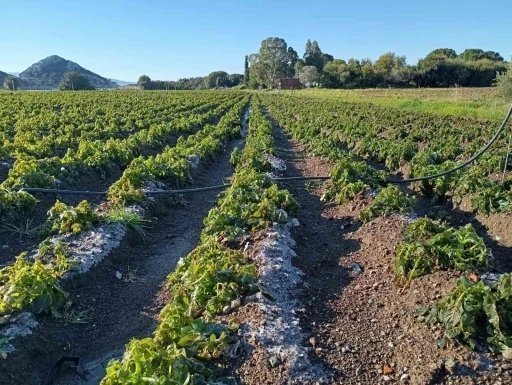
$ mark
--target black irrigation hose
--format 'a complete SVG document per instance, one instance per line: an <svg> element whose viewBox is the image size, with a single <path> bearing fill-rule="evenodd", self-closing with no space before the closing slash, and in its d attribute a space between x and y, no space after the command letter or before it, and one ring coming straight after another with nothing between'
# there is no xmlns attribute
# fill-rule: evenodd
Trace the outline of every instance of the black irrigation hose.
<svg viewBox="0 0 512 385"><path fill-rule="evenodd" d="M48 193L68 195L107 195L109 191L93 191L71 190L58 189L36 188L22 188L14 191L23 191L31 193ZM222 185L210 186L206 187L189 189L177 190L165 190L143 191L145 195L168 195L188 193L222 189L230 186L230 184L224 184Z"/></svg>
<svg viewBox="0 0 512 385"><path fill-rule="evenodd" d="M512 115L512 104L509 110L499 129L487 144L477 153L465 162L454 168L437 174L410 179L396 180L387 180L386 183L397 184L403 184L439 178L453 173L471 164L481 156L494 144L506 127L508 121ZM14 191L20 191L60 194L79 195L107 195L108 191L84 191L57 189L35 188L22 188ZM166 190L144 191L145 195L169 195L191 193L206 191L223 189L228 187L232 184L225 184L220 185L197 188L177 190ZM331 176L302 176L298 177L278 177L270 178L274 181L292 181L315 180L328 180Z"/></svg>
<svg viewBox="0 0 512 385"><path fill-rule="evenodd" d="M13 191L23 191L31 193L47 193L69 195L107 195L109 191L94 191L72 190L59 189L41 188L21 188ZM196 188L176 190L156 190L148 191L150 190L143 191L145 195L169 195L191 193L215 190L220 190L231 186L231 184L222 184L224 185L219 185ZM271 180L276 181L307 180L326 180L331 178L328 176L313 176L311 177L285 177L271 178Z"/></svg>
<svg viewBox="0 0 512 385"><path fill-rule="evenodd" d="M276 181L290 181L299 180L297 181L306 180L327 180L332 178L329 176L302 176L300 177L279 177L271 178L271 180Z"/></svg>
<svg viewBox="0 0 512 385"><path fill-rule="evenodd" d="M413 183L414 182L422 181L439 178L453 173L471 164L487 151L491 146L499 137L504 130L508 121L512 114L512 104L507 114L500 127L496 133L490 141L477 153L472 157L460 165L454 168L437 174L421 177L409 179L398 180L394 181L390 180L387 181L388 183L397 184Z"/></svg>

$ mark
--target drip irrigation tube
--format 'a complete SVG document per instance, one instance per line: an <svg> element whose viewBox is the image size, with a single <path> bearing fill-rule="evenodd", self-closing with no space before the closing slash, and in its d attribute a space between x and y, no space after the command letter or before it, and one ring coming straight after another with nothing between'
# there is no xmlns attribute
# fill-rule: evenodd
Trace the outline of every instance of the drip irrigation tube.
<svg viewBox="0 0 512 385"><path fill-rule="evenodd" d="M440 173L427 176L409 179L398 180L394 181L388 180L387 183L400 184L410 183L432 179L436 179L453 173L469 165L479 158L482 155L494 144L506 127L506 125L512 114L512 104L507 114L500 127L490 141L478 152L472 157L458 166L454 168Z"/></svg>
<svg viewBox="0 0 512 385"><path fill-rule="evenodd" d="M97 191L75 190L40 188L21 188L13 191L23 191L31 193L45 193L69 195L107 195L109 191ZM173 190L142 190L145 195L170 195L192 193L215 190L221 190L232 185L229 183L225 184L196 188ZM328 176L313 176L311 177L285 177L271 178L271 180L276 181L310 180L326 180L331 178Z"/></svg>

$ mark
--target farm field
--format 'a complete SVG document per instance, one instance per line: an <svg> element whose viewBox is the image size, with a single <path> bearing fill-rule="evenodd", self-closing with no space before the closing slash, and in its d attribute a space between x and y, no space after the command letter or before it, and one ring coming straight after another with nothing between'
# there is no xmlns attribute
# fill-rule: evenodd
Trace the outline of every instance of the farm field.
<svg viewBox="0 0 512 385"><path fill-rule="evenodd" d="M491 89L450 90L398 90L266 92L225 91L0 93L0 384L104 384L318 384L437 384L512 383L512 158L505 164L511 121L488 151L467 168L438 178L403 184L404 179L419 178L451 170L473 156L494 136L509 108ZM51 194L30 189L56 189ZM182 189L200 189L192 192L172 193Z"/></svg>
<svg viewBox="0 0 512 385"><path fill-rule="evenodd" d="M497 119L501 120L509 108L509 102L504 98L499 96L496 88L478 88L432 88L402 89L365 89L345 90L307 89L300 91L293 91L296 95L338 100L348 102L367 102L401 109L412 112L421 112L448 115L460 115L479 118Z"/></svg>

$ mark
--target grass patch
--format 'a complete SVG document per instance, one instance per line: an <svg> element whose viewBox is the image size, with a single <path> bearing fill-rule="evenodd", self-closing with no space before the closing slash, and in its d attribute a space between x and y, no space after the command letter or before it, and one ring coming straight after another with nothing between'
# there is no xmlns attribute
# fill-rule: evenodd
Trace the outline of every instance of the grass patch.
<svg viewBox="0 0 512 385"><path fill-rule="evenodd" d="M338 100L348 102L370 103L398 108L406 111L428 113L440 115L447 115L466 116L499 121L503 119L509 107L509 102L499 95L496 88L449 88L447 89L380 89L346 90L311 89L300 91L293 91L295 96L313 97Z"/></svg>
<svg viewBox="0 0 512 385"><path fill-rule="evenodd" d="M124 225L136 231L141 237L146 238L147 236L147 229L149 226L150 221L144 219L136 213L134 212L127 211L123 208L115 208L108 213L105 218L107 223L119 223Z"/></svg>

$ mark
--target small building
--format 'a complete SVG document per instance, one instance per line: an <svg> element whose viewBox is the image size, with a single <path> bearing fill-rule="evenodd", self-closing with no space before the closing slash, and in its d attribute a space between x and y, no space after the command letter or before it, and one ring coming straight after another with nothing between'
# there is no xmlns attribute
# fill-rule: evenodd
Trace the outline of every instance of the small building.
<svg viewBox="0 0 512 385"><path fill-rule="evenodd" d="M281 90L291 90L302 89L303 87L302 83L300 83L299 79L295 78L283 78L278 80L278 88Z"/></svg>

